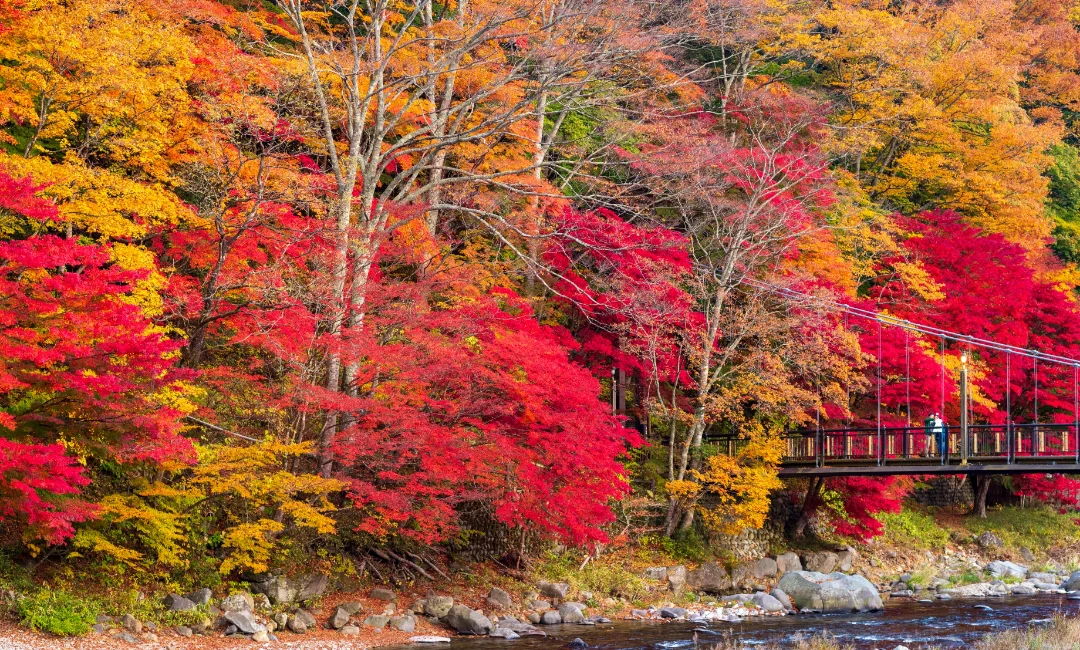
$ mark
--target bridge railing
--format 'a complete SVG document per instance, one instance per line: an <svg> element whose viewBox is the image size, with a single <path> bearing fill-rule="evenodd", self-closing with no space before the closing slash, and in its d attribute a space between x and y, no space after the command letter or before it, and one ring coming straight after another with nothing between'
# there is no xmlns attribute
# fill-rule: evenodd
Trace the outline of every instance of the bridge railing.
<svg viewBox="0 0 1080 650"><path fill-rule="evenodd" d="M785 464L885 464L904 461L932 464L957 464L963 459L963 441L959 427L951 426L941 433L920 427L898 427L804 430L789 432L783 436L784 445L783 460ZM969 460L986 463L1013 463L1039 459L1073 459L1080 464L1080 441L1076 427L1070 424L981 424L969 426L967 456ZM737 455L749 441L733 436L709 437L710 444L716 445L720 453Z"/></svg>

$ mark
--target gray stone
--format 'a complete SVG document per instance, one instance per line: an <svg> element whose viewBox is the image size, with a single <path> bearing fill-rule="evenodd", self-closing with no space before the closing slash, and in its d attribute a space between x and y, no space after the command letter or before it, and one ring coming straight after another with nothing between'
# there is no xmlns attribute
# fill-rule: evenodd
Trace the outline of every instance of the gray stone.
<svg viewBox="0 0 1080 650"><path fill-rule="evenodd" d="M244 593L239 593L228 596L221 601L220 606L223 611L226 612L251 611L254 605L252 597L248 594Z"/></svg>
<svg viewBox="0 0 1080 650"><path fill-rule="evenodd" d="M830 551L821 551L823 552L810 553L806 554L803 558L806 571L828 574L834 571L839 561L838 555Z"/></svg>
<svg viewBox="0 0 1080 650"><path fill-rule="evenodd" d="M571 586L567 583L552 583L544 581L538 585L541 594L550 598L565 599Z"/></svg>
<svg viewBox="0 0 1080 650"><path fill-rule="evenodd" d="M778 567L776 560L769 558L763 558L746 564L748 574L757 580L761 580L767 578L777 577Z"/></svg>
<svg viewBox="0 0 1080 650"><path fill-rule="evenodd" d="M687 582L687 570L685 566L680 565L666 567L666 575L669 589L677 594L681 594Z"/></svg>
<svg viewBox="0 0 1080 650"><path fill-rule="evenodd" d="M732 580L725 568L719 564L714 562L701 564L696 570L688 572L686 584L693 590L708 593L721 593L732 588Z"/></svg>
<svg viewBox="0 0 1080 650"><path fill-rule="evenodd" d="M317 620L311 613L303 609L297 608L293 610L288 618L288 628L292 631L295 624L304 626L305 630L313 628L317 626Z"/></svg>
<svg viewBox="0 0 1080 650"><path fill-rule="evenodd" d="M103 614L98 614L95 618L95 623L107 625L113 623L113 617Z"/></svg>
<svg viewBox="0 0 1080 650"><path fill-rule="evenodd" d="M811 609L824 612L874 611L884 609L878 590L865 577L839 573L823 574L819 572L803 571L792 571L784 575L777 585L790 599L793 604L800 609Z"/></svg>
<svg viewBox="0 0 1080 650"><path fill-rule="evenodd" d="M412 632L415 630L416 620L415 616L408 615L404 616L397 616L389 618L389 623L390 627L404 632Z"/></svg>
<svg viewBox="0 0 1080 650"><path fill-rule="evenodd" d="M506 609L512 607L513 603L510 594L506 591L497 587L492 587L490 590L486 602L490 607Z"/></svg>
<svg viewBox="0 0 1080 650"><path fill-rule="evenodd" d="M668 619L681 619L686 617L687 613L686 609L678 607L672 607L668 608L661 608L658 612L661 618Z"/></svg>
<svg viewBox="0 0 1080 650"><path fill-rule="evenodd" d="M539 624L548 625L562 624L562 618L558 611L546 611L540 617Z"/></svg>
<svg viewBox="0 0 1080 650"><path fill-rule="evenodd" d="M250 582L252 591L266 595L271 604L287 604L307 600L321 596L326 590L328 582L328 576L324 574L307 574L290 577L279 575L272 575L266 574Z"/></svg>
<svg viewBox="0 0 1080 650"><path fill-rule="evenodd" d="M520 635L511 629L503 627L497 627L490 632L488 636L494 638L504 638L502 639L512 640L520 638Z"/></svg>
<svg viewBox="0 0 1080 650"><path fill-rule="evenodd" d="M535 625L540 623L542 618L540 614L534 611L535 612L529 612L526 617L530 623Z"/></svg>
<svg viewBox="0 0 1080 650"><path fill-rule="evenodd" d="M309 627L305 622L299 619L295 616L290 616L287 620L287 629L292 632L298 634L302 634L306 633Z"/></svg>
<svg viewBox="0 0 1080 650"><path fill-rule="evenodd" d="M379 629L384 628L390 622L390 617L383 615L371 615L364 620L364 624Z"/></svg>
<svg viewBox="0 0 1080 650"><path fill-rule="evenodd" d="M784 591L778 588L774 588L770 594L774 598L781 603L786 611L792 611L794 608L790 599Z"/></svg>
<svg viewBox="0 0 1080 650"><path fill-rule="evenodd" d="M208 605L212 599L212 591L207 588L201 588L187 595L186 598L198 606Z"/></svg>
<svg viewBox="0 0 1080 650"><path fill-rule="evenodd" d="M140 621L130 614L124 614L122 617L120 622L124 629L134 634L138 634L142 632L142 623Z"/></svg>
<svg viewBox="0 0 1080 650"><path fill-rule="evenodd" d="M275 629L283 629L287 626L288 616L285 612L280 612L275 614L271 617L275 624Z"/></svg>
<svg viewBox="0 0 1080 650"><path fill-rule="evenodd" d="M530 609L537 611L541 611L546 610L551 608L551 603L547 601L541 600L534 600L529 603Z"/></svg>
<svg viewBox="0 0 1080 650"><path fill-rule="evenodd" d="M358 601L348 601L340 604L338 607L346 612L350 615L355 615L364 611L364 608L362 603Z"/></svg>
<svg viewBox="0 0 1080 650"><path fill-rule="evenodd" d="M776 561L778 569L778 574L781 576L790 571L801 571L803 567L798 555L791 552L787 552L777 556Z"/></svg>
<svg viewBox="0 0 1080 650"><path fill-rule="evenodd" d="M334 613L328 621L329 625L332 629L340 629L349 623L351 615L346 609L339 606L336 608Z"/></svg>
<svg viewBox="0 0 1080 650"><path fill-rule="evenodd" d="M373 599L391 602L396 600L397 596L392 590L385 588L376 588L372 590L370 595Z"/></svg>
<svg viewBox="0 0 1080 650"><path fill-rule="evenodd" d="M187 638L193 636L194 632L190 627L184 626L177 626L174 630L179 636Z"/></svg>
<svg viewBox="0 0 1080 650"><path fill-rule="evenodd" d="M441 596L429 595L424 602L424 613L429 616L440 618L446 616L453 606L454 602L453 598L448 596Z"/></svg>
<svg viewBox="0 0 1080 650"><path fill-rule="evenodd" d="M131 644L136 644L140 641L132 634L128 632L122 632L114 635L113 634L113 638L124 641Z"/></svg>
<svg viewBox="0 0 1080 650"><path fill-rule="evenodd" d="M663 582L667 580L667 567L648 567L643 572L643 577L649 579Z"/></svg>
<svg viewBox="0 0 1080 650"><path fill-rule="evenodd" d="M564 603L559 605L558 612L563 623L572 624L578 624L583 623L585 618L578 603Z"/></svg>
<svg viewBox="0 0 1080 650"><path fill-rule="evenodd" d="M1001 538L989 531L984 532L976 538L976 543L983 548L1001 548L1004 544Z"/></svg>
<svg viewBox="0 0 1080 650"><path fill-rule="evenodd" d="M254 608L260 611L266 611L271 609L272 605L268 597L264 594L255 594L253 598Z"/></svg>
<svg viewBox="0 0 1080 650"><path fill-rule="evenodd" d="M759 592L754 594L752 600L762 610L768 613L774 613L786 611L787 609L783 603L771 595Z"/></svg>
<svg viewBox="0 0 1080 650"><path fill-rule="evenodd" d="M1064 588L1068 591L1080 591L1080 571L1074 571L1069 577L1065 584Z"/></svg>
<svg viewBox="0 0 1080 650"><path fill-rule="evenodd" d="M473 610L466 606L458 604L452 607L445 618L447 624L461 634L478 635L487 635L493 628L491 621L481 613Z"/></svg>
<svg viewBox="0 0 1080 650"><path fill-rule="evenodd" d="M256 622L250 610L238 611L226 612L223 618L230 624L236 627L241 633L248 634L253 634L260 629L264 629L264 626Z"/></svg>
<svg viewBox="0 0 1080 650"><path fill-rule="evenodd" d="M1034 554L1030 549L1024 547L1019 550L1022 559L1026 562L1034 562L1036 558Z"/></svg>
<svg viewBox="0 0 1080 650"><path fill-rule="evenodd" d="M144 631L152 632L156 632L157 628L157 624L153 621L149 621L144 623Z"/></svg>
<svg viewBox="0 0 1080 650"><path fill-rule="evenodd" d="M101 623L95 623L92 627L93 633L98 634L104 634L107 630L106 626Z"/></svg>
<svg viewBox="0 0 1080 650"><path fill-rule="evenodd" d="M507 618L499 621L496 628L507 628L522 636L546 636L546 632L538 629L533 624L521 622L513 618Z"/></svg>
<svg viewBox="0 0 1080 650"><path fill-rule="evenodd" d="M1056 574L1045 572L1033 572L1028 576L1032 581L1048 583L1058 583L1059 579Z"/></svg>
<svg viewBox="0 0 1080 650"><path fill-rule="evenodd" d="M420 635L411 637L407 640L411 643L431 644L438 643L451 643L451 638L432 635Z"/></svg>
<svg viewBox="0 0 1080 650"><path fill-rule="evenodd" d="M856 557L856 552L849 547L838 552L838 570L845 573L851 572L853 563Z"/></svg>
<svg viewBox="0 0 1080 650"><path fill-rule="evenodd" d="M649 611L642 609L633 609L630 614L632 617L641 618L645 618L649 616Z"/></svg>
<svg viewBox="0 0 1080 650"><path fill-rule="evenodd" d="M339 633L343 635L354 636L360 634L360 628L355 625L345 625L339 629Z"/></svg>
<svg viewBox="0 0 1080 650"><path fill-rule="evenodd" d="M1004 561L998 560L988 564L986 569L992 577L998 578L1005 577L1010 577L1023 579L1027 574L1028 568L1009 561Z"/></svg>
<svg viewBox="0 0 1080 650"><path fill-rule="evenodd" d="M267 629L263 628L264 629L257 630L252 634L251 639L252 641L260 643L265 643L269 641L270 637L269 633Z"/></svg>
<svg viewBox="0 0 1080 650"><path fill-rule="evenodd" d="M1025 583L1013 585L1010 592L1014 595L1033 595L1036 593L1036 589L1033 585Z"/></svg>

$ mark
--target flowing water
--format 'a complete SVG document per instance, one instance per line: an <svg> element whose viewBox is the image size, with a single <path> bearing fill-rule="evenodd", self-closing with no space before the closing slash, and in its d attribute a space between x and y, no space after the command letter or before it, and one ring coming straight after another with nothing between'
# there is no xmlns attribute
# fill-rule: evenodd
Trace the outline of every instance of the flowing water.
<svg viewBox="0 0 1080 650"><path fill-rule="evenodd" d="M841 643L863 650L877 649L890 650L901 644L915 650L931 647L962 648L987 634L1030 625L1039 625L1057 614L1080 615L1080 601L1067 601L1064 595L1041 595L980 600L956 600L931 602L891 601L883 612L864 614L825 615L793 615L782 617L750 618L739 624L714 623L707 628L687 623L636 622L624 621L588 627L575 625L546 627L549 637L526 637L511 641L499 639L454 639L449 650L549 650L562 647L575 638L581 638L593 650L695 650L694 629L698 630L698 650L711 650L717 643L730 638L736 647L751 649L764 646L789 647L800 637L806 638L825 633Z"/></svg>

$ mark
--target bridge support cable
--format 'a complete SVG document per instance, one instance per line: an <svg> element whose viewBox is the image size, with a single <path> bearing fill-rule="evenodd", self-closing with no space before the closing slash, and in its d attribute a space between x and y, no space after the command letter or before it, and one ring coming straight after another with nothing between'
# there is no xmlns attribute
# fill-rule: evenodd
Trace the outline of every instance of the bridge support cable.
<svg viewBox="0 0 1080 650"><path fill-rule="evenodd" d="M877 402L876 406L877 434L878 451L877 456L879 465L884 464L885 453L884 448L884 438L882 424L882 355L883 350L882 345L882 323L878 320L877 327L877 345L878 349L877 377Z"/></svg>

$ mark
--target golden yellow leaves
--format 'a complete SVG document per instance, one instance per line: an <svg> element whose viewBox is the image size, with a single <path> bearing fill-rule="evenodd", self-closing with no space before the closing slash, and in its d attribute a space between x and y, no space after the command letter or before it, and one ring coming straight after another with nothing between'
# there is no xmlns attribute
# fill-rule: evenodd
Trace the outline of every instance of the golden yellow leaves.
<svg viewBox="0 0 1080 650"><path fill-rule="evenodd" d="M33 11L8 34L0 46L0 58L15 62L0 68L0 85L10 108L0 119L31 125L35 132L25 144L28 154L49 149L76 150L82 156L105 157L159 180L167 177L169 159L176 152L177 138L190 130L185 116L188 99L185 86L193 68L191 43L179 33L153 17L137 0L81 0L50 7L48 11Z"/></svg>
<svg viewBox="0 0 1080 650"><path fill-rule="evenodd" d="M314 475L287 471L287 460L310 453L311 444L286 444L271 439L248 446L198 446L199 462L192 467L168 467L174 474L172 481L140 482L134 494L110 494L99 503L101 521L79 530L74 546L82 551L103 554L133 567L145 568L186 566L190 554L203 552L187 543L191 526L210 526L220 533L221 544L227 551L218 570L223 574L238 570L264 571L277 543L276 536L290 527L318 535L334 533L335 521L327 514L334 509L327 496L344 488L341 482Z"/></svg>

